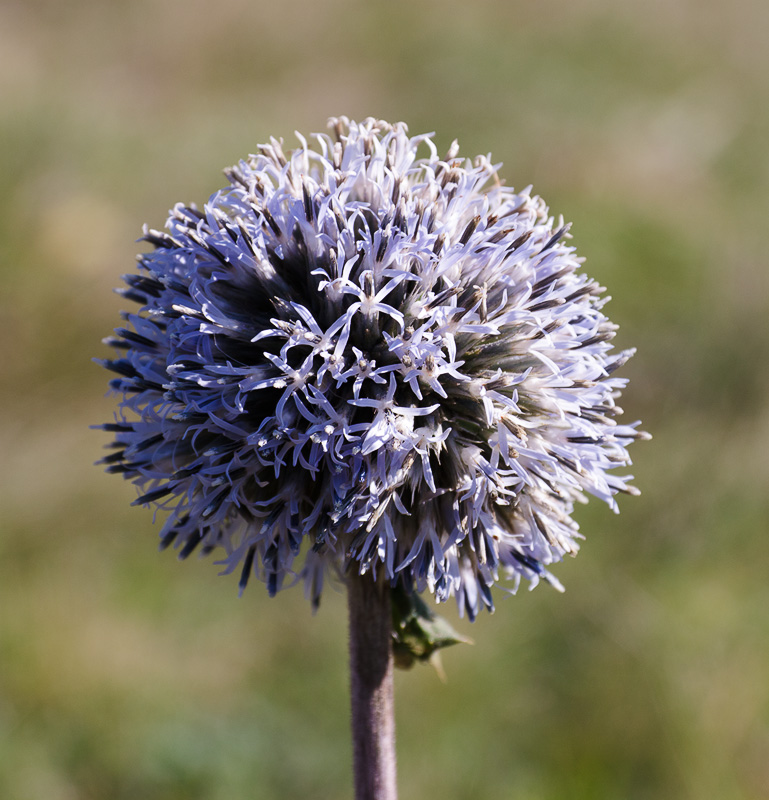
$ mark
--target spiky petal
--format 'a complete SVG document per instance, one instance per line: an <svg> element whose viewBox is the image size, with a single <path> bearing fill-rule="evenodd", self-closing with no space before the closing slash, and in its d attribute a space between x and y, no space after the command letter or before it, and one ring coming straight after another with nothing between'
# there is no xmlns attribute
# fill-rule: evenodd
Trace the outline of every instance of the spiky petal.
<svg viewBox="0 0 769 800"><path fill-rule="evenodd" d="M118 374L111 386L122 397L117 421L104 426L116 436L106 468L133 481L142 491L137 503L156 503L170 512L161 534L161 547L177 546L180 557L221 547L227 572L240 570L242 589L253 572L275 593L290 576L301 575L315 604L328 568L381 573L410 591L430 590L440 602L454 595L471 617L492 604L491 587L503 578L515 590L521 577L558 584L545 567L579 548L573 503L592 493L616 509L614 494L635 491L612 471L630 463L626 446L644 433L614 422L623 381L611 375L633 352L613 352L614 327L603 313L604 291L582 272L562 220L553 220L541 198L503 186L490 159L461 160L456 146L441 160L429 136L408 137L406 126L368 119L361 123L331 119L332 136L318 135L287 154L276 139L227 172L231 186L213 195L203 209L177 205L164 231L144 230L153 251L140 257L138 274L125 275L124 296L141 306L109 342L120 354L103 364Z"/></svg>

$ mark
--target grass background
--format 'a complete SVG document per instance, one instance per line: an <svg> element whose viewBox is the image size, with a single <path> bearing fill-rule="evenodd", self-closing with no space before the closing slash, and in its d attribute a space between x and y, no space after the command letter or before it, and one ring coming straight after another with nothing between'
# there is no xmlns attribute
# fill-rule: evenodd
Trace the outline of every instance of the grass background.
<svg viewBox="0 0 769 800"><path fill-rule="evenodd" d="M496 614L458 625L476 644L445 652L446 685L428 667L397 675L399 778L402 799L445 798L753 800L769 797L769 479L769 280L765 255L769 181L769 7L764 0L542 0L538 3L327 0L300 2L169 0L5 0L0 7L0 303L3 343L0 382L0 797L12 800L277 800L351 797L344 596L330 591L315 618L297 589L272 600L256 585L239 601L234 580L218 578L211 562L157 556L151 513L128 508L133 488L92 466L105 439L87 425L110 419L115 401L105 398L107 375L89 360L107 354L99 342L119 321L118 275L131 270L142 223L159 226L175 201L201 202L223 182L220 171L270 137L323 129L330 114L407 120L413 134L434 129L440 150L457 137L466 156L491 150L509 184L534 188L570 221L588 272L609 287L621 346L638 346L638 356L623 369L632 382L621 405L656 438L632 447L641 498L626 498L619 518L594 503L578 512L587 540L580 557L557 568L566 596L542 588L499 600Z"/></svg>

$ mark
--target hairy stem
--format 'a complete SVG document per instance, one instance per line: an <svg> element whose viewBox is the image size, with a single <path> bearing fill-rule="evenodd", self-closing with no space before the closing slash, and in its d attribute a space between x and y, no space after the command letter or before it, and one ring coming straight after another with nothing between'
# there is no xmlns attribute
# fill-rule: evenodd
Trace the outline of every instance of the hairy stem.
<svg viewBox="0 0 769 800"><path fill-rule="evenodd" d="M361 576L353 573L348 580L349 636L350 654L352 730L355 800L397 800L393 684L392 627L390 587L374 580L370 574Z"/></svg>

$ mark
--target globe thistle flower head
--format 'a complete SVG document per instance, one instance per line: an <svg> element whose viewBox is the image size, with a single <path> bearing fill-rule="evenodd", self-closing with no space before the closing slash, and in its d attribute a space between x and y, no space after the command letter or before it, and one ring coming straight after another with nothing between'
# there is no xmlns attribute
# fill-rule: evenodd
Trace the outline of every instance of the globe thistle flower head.
<svg viewBox="0 0 769 800"><path fill-rule="evenodd" d="M625 382L612 374L633 352L613 352L614 327L603 313L603 290L582 272L563 221L554 219L539 196L503 186L489 157L460 159L456 142L442 159L429 135L409 137L406 126L368 119L359 124L342 118L330 120L331 135L317 135L287 153L275 139L227 172L230 185L212 196L204 207L176 205L163 232L145 229L144 238L155 250L142 255L122 294L140 307L107 342L121 352L103 364L119 375L111 384L121 399L116 421L102 427L116 435L106 468L133 481L142 492L136 502L168 510L160 547L177 546L180 557L220 549L226 572L240 571L242 589L252 574L265 581L271 594L296 577L303 579L313 603L319 602L325 573L350 569L383 577L410 592L428 590L441 602L454 595L470 617L493 606L491 588L498 582L515 591L521 578L560 585L546 567L579 549L573 505L590 493L616 509L615 493L636 491L613 471L630 463L626 445L645 434L616 422L616 400Z"/></svg>

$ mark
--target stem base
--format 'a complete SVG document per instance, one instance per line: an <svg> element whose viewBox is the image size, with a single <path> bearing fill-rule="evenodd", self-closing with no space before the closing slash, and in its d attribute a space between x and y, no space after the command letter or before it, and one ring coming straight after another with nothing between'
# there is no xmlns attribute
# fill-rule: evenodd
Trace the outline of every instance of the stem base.
<svg viewBox="0 0 769 800"><path fill-rule="evenodd" d="M348 601L354 782L356 800L397 800L393 682L392 623L390 590L388 586L374 580L370 574L363 575L353 574L348 577Z"/></svg>

